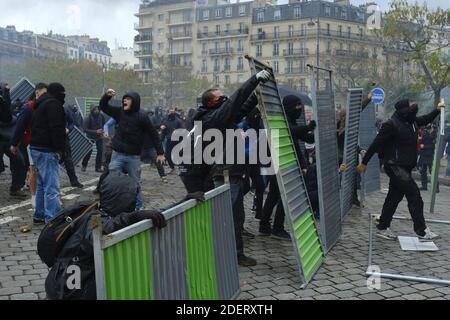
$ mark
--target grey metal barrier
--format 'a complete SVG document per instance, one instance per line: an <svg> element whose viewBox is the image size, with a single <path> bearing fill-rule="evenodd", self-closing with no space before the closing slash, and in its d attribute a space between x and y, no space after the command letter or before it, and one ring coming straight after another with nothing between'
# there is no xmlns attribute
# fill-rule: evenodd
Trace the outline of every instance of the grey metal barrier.
<svg viewBox="0 0 450 320"><path fill-rule="evenodd" d="M363 90L360 88L348 89L348 105L346 114L345 135L343 162L347 166L347 170L342 174L341 185L341 208L342 220L352 208L354 194L356 187L357 179L356 181L357 173L356 168L358 164L358 141L360 120L362 99L363 99Z"/></svg>
<svg viewBox="0 0 450 320"><path fill-rule="evenodd" d="M72 155L72 160L75 167L88 153L92 151L94 144L91 139L88 138L81 130L75 127L69 134L69 141L71 149Z"/></svg>
<svg viewBox="0 0 450 320"><path fill-rule="evenodd" d="M155 229L150 220L143 221L108 235L102 235L100 215L93 217L93 237L97 294L98 300L218 300L235 299L240 294L240 288L230 190L229 185L226 184L205 194L206 201L200 203L191 200L163 212L168 225L162 229Z"/></svg>
<svg viewBox="0 0 450 320"><path fill-rule="evenodd" d="M314 116L317 126L314 133L315 139L316 157L320 218L320 232L326 253L336 244L342 232L341 219L340 190L338 150L336 131L336 119L334 97L334 93L332 85L332 71L314 66L308 65L311 71L311 82ZM322 82L326 84L325 88L318 88L321 83L320 78L321 72L326 74Z"/></svg>
<svg viewBox="0 0 450 320"><path fill-rule="evenodd" d="M29 80L25 77L24 77L16 83L12 89L11 88L10 95L11 101L12 103L18 99L23 103L26 103L31 96L35 90L35 85Z"/></svg>

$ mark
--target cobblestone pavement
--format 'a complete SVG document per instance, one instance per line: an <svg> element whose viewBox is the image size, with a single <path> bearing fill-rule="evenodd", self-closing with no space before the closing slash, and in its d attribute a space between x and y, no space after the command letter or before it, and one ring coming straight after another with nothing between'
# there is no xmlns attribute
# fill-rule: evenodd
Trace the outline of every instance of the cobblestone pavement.
<svg viewBox="0 0 450 320"><path fill-rule="evenodd" d="M381 290L368 290L365 273L367 266L369 213L379 213L387 192L387 180L383 177L382 190L368 197L365 208L361 209L354 208L344 223L342 237L326 258L322 266L306 289L301 289L295 260L291 243L258 235L258 222L254 219L250 210L251 202L251 195L247 195L245 204L247 214L246 229L257 236L253 239L245 239L247 254L258 260L258 266L247 268L239 267L242 291L238 299L307 299L311 300L340 299L358 299L369 300L388 299L397 300L450 299L450 287L445 286L395 280L381 279ZM36 243L41 227L35 228L29 233L24 234L19 231L20 226L31 223L33 213L29 202L20 203L9 198L8 191L10 176L4 172L0 177L0 200L2 205L0 209L0 300L19 299L45 299L44 283L48 270L38 257L36 251ZM382 272L391 272L421 276L430 276L450 279L450 226L432 224L431 229L443 236L435 242L441 251L430 253L412 253L401 251L398 242L390 242L376 239L374 243L373 256L373 263L378 265ZM146 167L143 172L143 191L147 207L158 208L167 207L184 197L185 192L177 175L170 175L168 184L161 183L155 169ZM62 173L62 187L67 195L63 202L66 207L76 201L93 198L92 190L98 175L90 167L86 173L79 173L80 181L92 183L83 190L70 188L66 174ZM432 215L427 212L426 218L450 220L450 187L441 186L441 191L437 199L436 213ZM412 222L395 220L391 229L401 235L413 235ZM398 214L409 216L405 200L399 207ZM429 192L423 192L426 212L429 210Z"/></svg>

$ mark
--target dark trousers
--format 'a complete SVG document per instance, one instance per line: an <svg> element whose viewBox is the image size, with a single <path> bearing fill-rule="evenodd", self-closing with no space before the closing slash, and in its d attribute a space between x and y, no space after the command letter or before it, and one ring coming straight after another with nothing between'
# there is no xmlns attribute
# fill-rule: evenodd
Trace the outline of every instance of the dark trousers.
<svg viewBox="0 0 450 320"><path fill-rule="evenodd" d="M176 142L169 139L167 139L165 145L165 157L170 168L174 170L175 166L172 159L172 151L174 147L176 144Z"/></svg>
<svg viewBox="0 0 450 320"><path fill-rule="evenodd" d="M141 157L141 161L144 163L150 163L155 165L157 169L159 176L162 177L166 176L165 172L164 167L163 165L156 161L157 155L156 149L155 148L151 148L149 149L144 149L142 152Z"/></svg>
<svg viewBox="0 0 450 320"><path fill-rule="evenodd" d="M4 153L10 160L10 168L12 175L12 180L10 190L11 192L15 192L19 190L24 187L25 183L27 170L22 153L19 151L17 155L13 155L10 151L10 146L9 142L0 142L0 152L3 156Z"/></svg>
<svg viewBox="0 0 450 320"><path fill-rule="evenodd" d="M244 249L243 242L242 233L244 226L245 218L244 203L244 199L242 191L242 176L230 176L230 186L232 205L235 236L237 253L239 255L244 254ZM218 176L213 179L216 188L224 184L224 176Z"/></svg>
<svg viewBox="0 0 450 320"><path fill-rule="evenodd" d="M103 164L104 168L109 168L109 164L110 164L112 157L112 151L113 153L112 146L112 140L108 140L107 144L106 142L105 153L105 157L104 162Z"/></svg>
<svg viewBox="0 0 450 320"><path fill-rule="evenodd" d="M273 226L273 232L279 232L284 230L284 226L285 214L283 206L278 187L276 176L271 176L269 184L269 191L263 208L261 221L260 222L260 226L270 227L271 223L271 218L273 210L276 205L276 209L275 216Z"/></svg>
<svg viewBox="0 0 450 320"><path fill-rule="evenodd" d="M247 173L244 182L244 187L243 192L244 196L249 192L252 186L252 182L255 189L255 195L253 203L255 210L256 214L256 218L259 219L262 217L263 197L266 186L262 177L260 174L260 165L249 165Z"/></svg>
<svg viewBox="0 0 450 320"><path fill-rule="evenodd" d="M407 201L410 214L413 220L415 232L420 235L424 235L424 231L426 227L423 211L424 204L418 187L411 175L411 170L403 167L386 165L384 166L386 174L390 177L389 187L389 191L385 200L378 229L383 230L390 227L391 221L400 201L406 196Z"/></svg>
<svg viewBox="0 0 450 320"><path fill-rule="evenodd" d="M428 181L428 173L432 174L432 163L422 163L420 166L421 182L423 189L427 189ZM437 189L439 192L439 181L437 184Z"/></svg>
<svg viewBox="0 0 450 320"><path fill-rule="evenodd" d="M66 172L72 185L78 182L78 179L76 175L75 169L72 158L71 148L70 143L68 138L66 142L64 165L66 170Z"/></svg>
<svg viewBox="0 0 450 320"><path fill-rule="evenodd" d="M95 169L98 170L100 170L102 166L103 145L103 139L101 139L96 141L96 151L97 149L96 160ZM85 167L87 167L89 161L92 154L92 151L85 156L85 157L82 162L82 166Z"/></svg>
<svg viewBox="0 0 450 320"><path fill-rule="evenodd" d="M5 166L3 158L4 156L3 150L0 147L0 173L4 172L5 170Z"/></svg>

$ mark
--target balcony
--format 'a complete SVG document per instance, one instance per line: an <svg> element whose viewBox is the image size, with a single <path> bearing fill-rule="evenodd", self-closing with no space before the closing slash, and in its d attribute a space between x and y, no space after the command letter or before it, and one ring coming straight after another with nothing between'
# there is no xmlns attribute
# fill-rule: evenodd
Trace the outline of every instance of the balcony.
<svg viewBox="0 0 450 320"><path fill-rule="evenodd" d="M169 41L171 38L172 40L179 39L185 39L192 38L192 32L188 31L186 32L174 32L169 34L168 37Z"/></svg>
<svg viewBox="0 0 450 320"><path fill-rule="evenodd" d="M300 38L317 37L318 29L308 29L306 30L294 31L286 32L272 33L260 32L251 36L251 41L269 41L279 39L291 39ZM319 36L337 38L366 41L375 41L378 39L376 37L369 35L364 35L359 33L355 33L341 32L335 30L321 29L319 31Z"/></svg>
<svg viewBox="0 0 450 320"><path fill-rule="evenodd" d="M136 43L139 42L146 42L153 41L153 36L151 35L138 35L136 36L135 36L134 40Z"/></svg>
<svg viewBox="0 0 450 320"><path fill-rule="evenodd" d="M306 74L306 68L297 67L293 67L291 68L285 68L285 74L290 75Z"/></svg>
<svg viewBox="0 0 450 320"><path fill-rule="evenodd" d="M235 51L231 48L218 48L216 49L210 49L209 52L210 55L229 55L233 54L233 51Z"/></svg>
<svg viewBox="0 0 450 320"><path fill-rule="evenodd" d="M166 24L170 26L177 25L186 25L194 23L192 19L182 20L174 20L166 19Z"/></svg>
<svg viewBox="0 0 450 320"><path fill-rule="evenodd" d="M167 50L167 54L170 55L174 56L179 55L190 55L192 54L192 50L190 51L171 52L170 50Z"/></svg>
<svg viewBox="0 0 450 320"><path fill-rule="evenodd" d="M153 51L151 50L144 50L142 51L134 51L134 56L136 57L140 57L149 56L153 55Z"/></svg>
<svg viewBox="0 0 450 320"><path fill-rule="evenodd" d="M134 29L137 30L150 29L153 27L151 26L147 26L143 24L137 23L134 24Z"/></svg>
<svg viewBox="0 0 450 320"><path fill-rule="evenodd" d="M335 51L335 55L337 56L351 58L356 58L365 59L369 58L369 54L368 52L360 51L356 51L346 50L336 49Z"/></svg>
<svg viewBox="0 0 450 320"><path fill-rule="evenodd" d="M199 32L197 34L197 38L200 39L210 38L225 37L229 37L248 36L249 34L249 30L250 29L246 28L244 29L232 30L228 30L217 32L207 32L209 33Z"/></svg>
<svg viewBox="0 0 450 320"><path fill-rule="evenodd" d="M283 56L289 57L302 56L308 56L309 54L309 49L305 48L300 48L302 49L293 49L291 50L287 49L288 50L283 50Z"/></svg>

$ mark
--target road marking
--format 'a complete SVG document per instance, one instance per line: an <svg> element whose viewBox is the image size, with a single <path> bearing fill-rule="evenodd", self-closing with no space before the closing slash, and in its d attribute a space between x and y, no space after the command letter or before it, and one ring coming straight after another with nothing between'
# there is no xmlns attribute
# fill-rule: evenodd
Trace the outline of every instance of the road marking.
<svg viewBox="0 0 450 320"><path fill-rule="evenodd" d="M21 218L17 217L7 216L7 217L0 219L0 225L2 225L19 219Z"/></svg>
<svg viewBox="0 0 450 320"><path fill-rule="evenodd" d="M5 208L0 209L0 215L2 215L6 213L26 206L31 205L31 200L21 201L20 203L4 207ZM85 185L89 185L98 182L99 178L95 178L84 183ZM68 187L66 188L61 189L61 192L65 192L63 193L69 192L78 188L73 187Z"/></svg>

